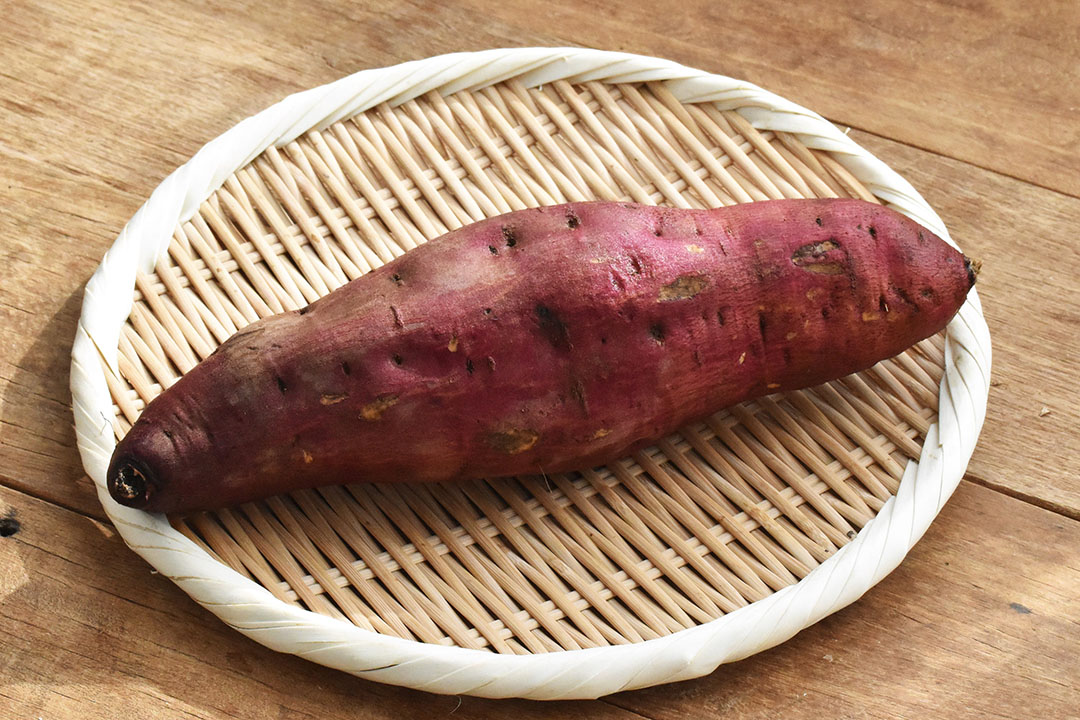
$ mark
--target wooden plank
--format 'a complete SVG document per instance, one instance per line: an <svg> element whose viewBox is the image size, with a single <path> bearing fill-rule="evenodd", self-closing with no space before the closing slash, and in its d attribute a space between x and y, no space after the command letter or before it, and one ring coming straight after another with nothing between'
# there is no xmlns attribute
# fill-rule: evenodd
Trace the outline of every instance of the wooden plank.
<svg viewBox="0 0 1080 720"><path fill-rule="evenodd" d="M0 665L0 716L7 718L79 718L87 720L126 718L313 718L361 720L410 717L501 718L511 713L518 718L577 718L583 714L607 720L635 720L639 715L604 702L509 702L442 696L370 682L266 649L225 626L128 550L110 526L5 488L0 488L0 517L15 509L19 531L0 538Z"/></svg>
<svg viewBox="0 0 1080 720"><path fill-rule="evenodd" d="M959 3L949 0L902 2L857 0L793 3L786 0L686 1L658 12L656 4L639 0L559 0L545 4L543 29L567 43L667 57L688 65L750 81L808 107L836 121L1080 197L1080 173L1076 173L1080 130L1076 115L1080 102L1080 17L1073 0L1033 3L1017 0ZM527 0L471 1L474 15L515 28L526 38L535 26L535 4ZM437 15L442 22L458 25L461 36L472 31L458 9L445 8ZM419 13L401 20L423 23Z"/></svg>
<svg viewBox="0 0 1080 720"><path fill-rule="evenodd" d="M698 680L617 695L604 702L541 703L441 697L364 681L261 647L221 624L125 548L110 526L0 487L0 516L14 507L20 530L0 540L0 715L15 717L278 717L373 718L450 714L459 718L538 717L663 718L778 715L903 717L940 716L1064 717L1073 709L1080 678L1074 655L1080 635L1079 523L966 482L901 568L854 605L810 628L786 644Z"/></svg>
<svg viewBox="0 0 1080 720"><path fill-rule="evenodd" d="M858 602L806 630L786 644L718 670L705 678L613 696L610 701L656 720L680 720L687 717L745 717L1000 718L1075 717L1080 677L1075 651L1080 639L1080 523L965 482L903 564Z"/></svg>

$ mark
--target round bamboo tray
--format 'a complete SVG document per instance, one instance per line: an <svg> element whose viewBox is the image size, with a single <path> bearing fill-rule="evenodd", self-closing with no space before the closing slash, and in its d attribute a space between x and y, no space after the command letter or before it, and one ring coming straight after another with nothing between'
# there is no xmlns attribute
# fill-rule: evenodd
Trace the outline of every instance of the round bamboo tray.
<svg viewBox="0 0 1080 720"><path fill-rule="evenodd" d="M821 117L757 87L654 58L581 49L537 48L454 54L361 73L293 96L230 129L166 179L127 225L88 284L74 348L71 379L79 452L106 511L129 546L227 624L269 647L374 680L444 693L541 698L584 698L696 676L772 646L856 599L896 566L934 518L964 473L984 417L990 366L990 338L974 291L947 331L865 372L829 384L732 407L609 466L574 473L442 485L357 485L299 492L216 512L166 518L118 506L104 488L110 451L149 401L238 329L259 317L299 307L451 228L514 209L592 198L699 208L784 197L851 196L887 203L948 239L942 221L907 182Z"/></svg>

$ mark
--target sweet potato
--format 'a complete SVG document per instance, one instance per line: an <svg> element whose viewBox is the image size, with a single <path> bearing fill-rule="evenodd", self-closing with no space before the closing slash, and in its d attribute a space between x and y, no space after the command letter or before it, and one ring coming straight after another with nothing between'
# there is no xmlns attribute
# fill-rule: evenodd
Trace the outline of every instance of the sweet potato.
<svg viewBox="0 0 1080 720"><path fill-rule="evenodd" d="M975 279L967 258L918 224L884 207L855 200L778 200L704 211L605 203L569 204L514 212L450 232L305 307L250 324L151 403L116 449L107 475L111 494L121 503L155 512L216 508L304 487L367 481L436 481L572 470L609 461L726 406L765 394L810 386L866 368L939 331L959 309Z"/></svg>

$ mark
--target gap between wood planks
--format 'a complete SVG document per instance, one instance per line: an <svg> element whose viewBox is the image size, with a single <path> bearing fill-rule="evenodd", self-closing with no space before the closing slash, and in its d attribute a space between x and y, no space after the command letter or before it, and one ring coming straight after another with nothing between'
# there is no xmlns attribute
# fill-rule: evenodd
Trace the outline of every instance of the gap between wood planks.
<svg viewBox="0 0 1080 720"><path fill-rule="evenodd" d="M1018 175L965 159L956 155L935 150L916 143L886 136L872 130L863 127L842 122L826 117L825 119L847 135L852 131L858 132L899 145L964 164L976 169L1031 186L1067 198L1080 199L1080 194L1074 194L1061 189L1027 179Z"/></svg>

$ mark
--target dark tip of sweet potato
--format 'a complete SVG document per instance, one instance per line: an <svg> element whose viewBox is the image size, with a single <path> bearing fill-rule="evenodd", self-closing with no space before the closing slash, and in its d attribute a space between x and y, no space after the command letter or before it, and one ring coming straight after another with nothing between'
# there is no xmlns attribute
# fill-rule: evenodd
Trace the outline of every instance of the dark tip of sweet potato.
<svg viewBox="0 0 1080 720"><path fill-rule="evenodd" d="M981 261L971 259L966 256L964 258L965 268L967 272L969 281L969 289L975 285L978 275L981 270L982 265Z"/></svg>

